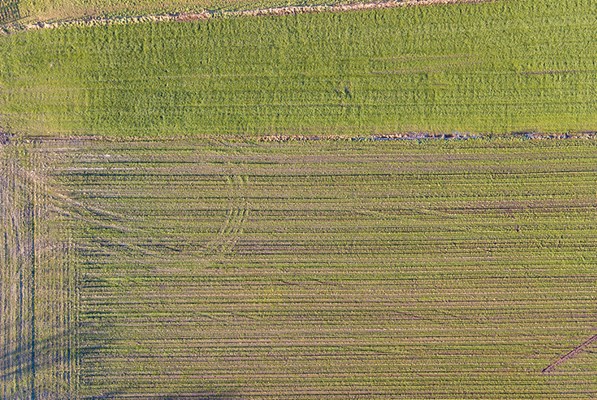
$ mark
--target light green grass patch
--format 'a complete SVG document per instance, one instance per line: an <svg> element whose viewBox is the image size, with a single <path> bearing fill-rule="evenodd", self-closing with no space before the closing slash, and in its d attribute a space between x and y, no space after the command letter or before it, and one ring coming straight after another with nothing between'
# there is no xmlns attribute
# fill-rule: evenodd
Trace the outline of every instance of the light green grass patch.
<svg viewBox="0 0 597 400"><path fill-rule="evenodd" d="M293 134L336 134L350 136L409 131L484 132L594 130L597 123L596 43L594 39L596 4L588 0L550 1L535 3L512 1L473 5L457 5L345 13L253 18L237 18L188 23L167 23L51 30L0 37L0 124L10 131L33 135L59 135L86 134L116 137L203 136Z"/></svg>

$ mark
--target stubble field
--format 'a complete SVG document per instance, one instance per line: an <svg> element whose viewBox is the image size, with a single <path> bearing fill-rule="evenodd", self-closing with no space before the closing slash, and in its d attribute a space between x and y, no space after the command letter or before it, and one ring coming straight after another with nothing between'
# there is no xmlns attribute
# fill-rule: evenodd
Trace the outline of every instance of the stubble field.
<svg viewBox="0 0 597 400"><path fill-rule="evenodd" d="M75 341L71 346L77 378L70 382L71 398L210 398L215 399L322 398L590 398L597 393L592 373L596 354L589 348L545 374L542 370L595 333L596 149L594 141L550 141L496 140L400 142L294 142L284 143L185 141L114 142L60 140L27 145L52 162L50 199L75 247L67 252L75 266L76 296L69 297L76 305ZM57 375L39 376L37 386L53 387ZM12 388L4 379L4 398L11 398Z"/></svg>

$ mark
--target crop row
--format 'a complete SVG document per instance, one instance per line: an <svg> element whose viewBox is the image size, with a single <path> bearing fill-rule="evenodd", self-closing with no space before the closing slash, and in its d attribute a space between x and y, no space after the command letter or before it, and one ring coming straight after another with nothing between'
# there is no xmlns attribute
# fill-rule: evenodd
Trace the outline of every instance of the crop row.
<svg viewBox="0 0 597 400"><path fill-rule="evenodd" d="M589 377L595 355L586 351L544 375L541 370L590 336L594 325L595 250L595 144L591 141L542 142L486 140L450 143L338 142L249 144L190 141L108 143L92 141L72 145L66 140L48 148L56 159L52 180L64 197L57 205L70 215L69 224L77 249L79 301L80 391L82 397L105 395L122 398L211 396L215 398L401 398L538 398L575 398L594 395L597 389Z"/></svg>

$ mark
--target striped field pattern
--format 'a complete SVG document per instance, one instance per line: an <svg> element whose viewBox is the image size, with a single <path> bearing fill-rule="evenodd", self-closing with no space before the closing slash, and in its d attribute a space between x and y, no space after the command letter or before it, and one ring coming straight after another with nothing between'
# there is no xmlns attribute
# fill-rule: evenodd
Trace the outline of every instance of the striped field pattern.
<svg viewBox="0 0 597 400"><path fill-rule="evenodd" d="M46 157L52 154L36 146L18 144L5 146L0 145L0 389L0 399L68 399L74 396L74 381L76 374L74 333L76 296L74 272L69 254L71 242L63 229L64 224L57 207L62 202L47 185L47 179L43 174L49 164Z"/></svg>
<svg viewBox="0 0 597 400"><path fill-rule="evenodd" d="M21 16L19 5L19 1L9 0L0 0L0 25L19 20Z"/></svg>
<svg viewBox="0 0 597 400"><path fill-rule="evenodd" d="M77 366L72 398L183 399L232 399L549 398L589 398L597 396L595 348L592 344L547 372L541 371L595 334L597 265L597 146L593 140L534 141L492 140L399 142L320 141L276 143L195 141L155 141L115 142L60 140L40 146L53 165L47 180L74 244L70 255L77 268L77 341L72 344Z"/></svg>

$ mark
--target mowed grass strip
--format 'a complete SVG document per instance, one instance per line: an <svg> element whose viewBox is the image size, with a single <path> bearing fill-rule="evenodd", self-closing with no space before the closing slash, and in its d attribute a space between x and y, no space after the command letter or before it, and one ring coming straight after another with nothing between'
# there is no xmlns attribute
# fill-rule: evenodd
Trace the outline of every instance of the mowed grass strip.
<svg viewBox="0 0 597 400"><path fill-rule="evenodd" d="M0 125L7 131L28 135L97 135L109 137L177 137L297 134L358 136L411 131L508 133L514 131L560 132L594 130L597 124L597 91L595 21L597 3L587 0L533 2L513 0L479 4L462 4L335 14L331 13L277 17L236 18L186 23L165 23L59 29L0 37Z"/></svg>
<svg viewBox="0 0 597 400"><path fill-rule="evenodd" d="M80 395L84 398L188 398L195 396L218 399L319 398L579 398L596 396L594 351L587 351L546 375L540 371L594 334L596 272L596 144L591 141L490 141L364 142L224 143L173 140L111 143L94 141L65 142L45 147L58 159L53 179L58 190L73 203L71 228L78 250L80 309Z"/></svg>

